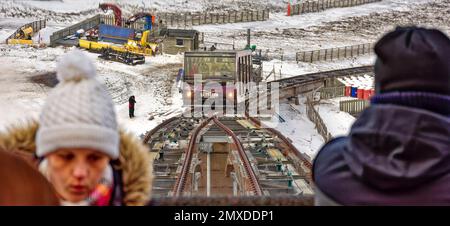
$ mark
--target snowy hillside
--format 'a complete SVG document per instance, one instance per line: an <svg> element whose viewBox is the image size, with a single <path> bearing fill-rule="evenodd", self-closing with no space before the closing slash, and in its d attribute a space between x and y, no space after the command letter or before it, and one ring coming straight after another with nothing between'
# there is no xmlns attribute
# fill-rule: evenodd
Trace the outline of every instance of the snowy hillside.
<svg viewBox="0 0 450 226"><path fill-rule="evenodd" d="M450 22L449 18L450 0L384 0L380 2L360 6L327 10L323 12L288 17L283 14L288 0L226 0L220 1L198 0L161 0L157 1L139 0L110 1L118 3L126 16L143 10L164 12L199 11L213 12L226 10L271 8L270 20L266 21L246 23L196 26L193 28L205 33L205 42L235 43L236 48L242 48L246 43L246 28L252 28L251 43L256 45L265 54L270 56L270 60L263 63L265 77L275 70L268 80L327 70L373 64L375 56L371 55L337 61L309 63L296 63L294 57L296 51L343 46L376 41L381 35L399 25L417 24L429 27L437 27L450 34ZM96 63L99 78L107 88L115 102L119 122L125 128L138 136L156 126L163 120L182 112L180 94L174 86L175 76L183 61L183 55L160 55L156 57L147 57L145 65L131 66L97 59L97 54L87 53ZM0 80L0 131L4 131L11 124L38 116L54 78L56 59L69 50L63 47L51 48L33 48L0 44L0 69L2 73ZM99 0L63 0L59 1L1 0L0 5L0 43L20 26L37 18L45 18L49 20L47 29L41 32L48 34L101 12L98 8ZM295 106L296 110L283 103L281 115L287 122L279 125L278 129L291 139L298 149L312 157L324 142L304 113L304 105ZM344 135L354 119L340 113L330 103L317 107L326 124L330 124L332 135ZM129 120L127 100L130 95L136 95L136 118Z"/></svg>

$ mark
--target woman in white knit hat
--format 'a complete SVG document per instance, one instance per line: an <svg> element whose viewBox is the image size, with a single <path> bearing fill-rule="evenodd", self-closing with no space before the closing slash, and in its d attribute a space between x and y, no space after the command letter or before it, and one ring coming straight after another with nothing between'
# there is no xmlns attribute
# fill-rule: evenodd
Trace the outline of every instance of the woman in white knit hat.
<svg viewBox="0 0 450 226"><path fill-rule="evenodd" d="M147 148L132 136L119 131L117 124L114 105L110 96L103 85L95 79L96 70L94 65L80 50L74 50L61 58L57 67L57 75L59 83L49 94L38 122L34 122L22 128L11 128L7 134L0 135L0 147L12 151L24 151L33 153L37 157L39 170L44 174L54 187L63 205L145 205L149 199L151 184L151 163L148 157Z"/></svg>

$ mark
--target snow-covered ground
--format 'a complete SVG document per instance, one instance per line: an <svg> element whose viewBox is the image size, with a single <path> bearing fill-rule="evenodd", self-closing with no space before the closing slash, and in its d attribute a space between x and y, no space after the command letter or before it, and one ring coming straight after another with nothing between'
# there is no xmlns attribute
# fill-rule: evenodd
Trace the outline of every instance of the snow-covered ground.
<svg viewBox="0 0 450 226"><path fill-rule="evenodd" d="M345 112L339 111L339 101L350 100L355 98L347 97L341 97L339 98L335 98L328 100L321 100L319 104L314 106L315 108L323 120L327 128L329 133L334 137L343 136L347 135L349 131L351 126L355 120L353 116Z"/></svg>
<svg viewBox="0 0 450 226"><path fill-rule="evenodd" d="M450 1L446 0L382 0L384 1L352 7L331 9L321 12L288 17L281 13L272 13L270 20L257 22L217 25L211 25L193 26L198 30L205 33L205 40L211 42L234 43L236 47L244 47L246 43L246 31L249 27L252 31L251 42L264 52L268 49L272 55L283 55L285 60L293 60L296 52L300 51L339 47L370 42L374 42L387 32L399 25L409 25L416 24L422 26L439 28L450 35L450 22L448 10L450 6Z"/></svg>
<svg viewBox="0 0 450 226"><path fill-rule="evenodd" d="M285 103L280 104L280 115L286 122L279 122L277 127L275 128L283 134L291 139L294 146L301 152L305 154L312 160L315 156L317 152L324 143L322 136L318 133L315 127L314 123L309 120L306 113L306 106L303 104L306 99L301 97L300 101L301 105L292 105Z"/></svg>
<svg viewBox="0 0 450 226"><path fill-rule="evenodd" d="M177 72L181 65L182 55L160 55L146 59L146 63L142 65L132 66L97 59L98 54L86 53L96 63L98 78L107 88L116 104L116 108L119 122L124 129L139 135L151 129L164 119L181 112L181 98L173 83ZM0 78L0 106L5 106L0 109L0 131L4 130L10 125L31 118L37 118L51 87L32 80L32 78L39 75L51 80L51 75L55 70L57 58L69 50L61 47L39 49L28 47L0 45L0 64L3 72ZM137 118L128 119L128 99L130 95L135 95L137 101L135 114ZM150 116L155 118L149 121Z"/></svg>
<svg viewBox="0 0 450 226"><path fill-rule="evenodd" d="M324 143L324 139L317 131L313 122L310 121L306 113L306 108L305 104L306 98L300 95L300 105L295 105L291 103L284 102L280 104L280 115L284 122L282 122L276 117L272 117L272 123L277 126L275 128L283 134L291 139L293 144L298 150L306 155L311 159L313 159ZM327 100L321 100L315 107L329 131L333 137L343 136L347 135L355 119L354 117L347 113L339 111L339 101L342 101L355 98L347 97L340 97Z"/></svg>

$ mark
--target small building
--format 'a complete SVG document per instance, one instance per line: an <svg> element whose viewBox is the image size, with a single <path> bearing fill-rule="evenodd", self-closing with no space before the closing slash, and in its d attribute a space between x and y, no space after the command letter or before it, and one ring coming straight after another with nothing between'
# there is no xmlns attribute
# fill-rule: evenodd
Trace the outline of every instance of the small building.
<svg viewBox="0 0 450 226"><path fill-rule="evenodd" d="M177 29L170 29L164 28L160 30L159 36L162 38L162 42L160 45L160 49L162 53L171 54L176 54L184 52L197 50L199 47L199 32L195 30Z"/></svg>

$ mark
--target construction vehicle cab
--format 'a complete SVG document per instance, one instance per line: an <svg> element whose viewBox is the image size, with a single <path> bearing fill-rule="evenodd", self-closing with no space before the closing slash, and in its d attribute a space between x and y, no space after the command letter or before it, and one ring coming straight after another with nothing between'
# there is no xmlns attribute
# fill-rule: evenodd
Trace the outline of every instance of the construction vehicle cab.
<svg viewBox="0 0 450 226"><path fill-rule="evenodd" d="M32 39L33 32L33 28L31 27L25 27L27 28L22 28L18 34L16 36L17 39L30 40Z"/></svg>
<svg viewBox="0 0 450 226"><path fill-rule="evenodd" d="M148 37L150 32L151 31L147 30L143 32L142 33L140 40L134 40L130 39L125 45L125 48L129 51L146 55L153 55L154 52L156 52L158 44L156 43L152 43L148 42Z"/></svg>
<svg viewBox="0 0 450 226"><path fill-rule="evenodd" d="M28 27L22 27L19 31L15 36L14 39L8 39L8 43L6 44L21 44L32 45L33 43L32 39L33 33L34 32L32 27L30 26Z"/></svg>

